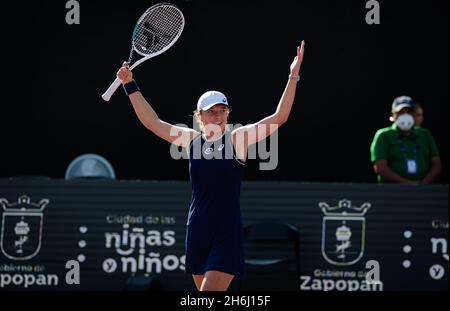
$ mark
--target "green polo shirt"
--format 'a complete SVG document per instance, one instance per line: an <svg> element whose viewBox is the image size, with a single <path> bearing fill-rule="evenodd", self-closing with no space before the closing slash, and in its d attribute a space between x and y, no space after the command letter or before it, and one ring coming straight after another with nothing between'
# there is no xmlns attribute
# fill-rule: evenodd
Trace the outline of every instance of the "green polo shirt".
<svg viewBox="0 0 450 311"><path fill-rule="evenodd" d="M396 123L393 126L379 130L376 134L371 146L371 161L375 162L379 160L387 160L389 167L398 174L403 177L412 180L420 180L426 177L430 169L430 162L433 157L439 157L439 152L434 139L429 130L421 128L414 128L409 136L405 135L398 129ZM417 145L416 159L418 168L418 173L414 175L407 174L407 164L406 159L414 159L414 153L415 145ZM379 182L383 182L382 176L377 176Z"/></svg>

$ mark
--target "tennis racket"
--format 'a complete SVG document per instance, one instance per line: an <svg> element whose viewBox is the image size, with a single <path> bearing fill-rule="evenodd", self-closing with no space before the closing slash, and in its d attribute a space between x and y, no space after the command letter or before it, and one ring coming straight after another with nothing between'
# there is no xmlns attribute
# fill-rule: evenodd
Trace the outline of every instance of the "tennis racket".
<svg viewBox="0 0 450 311"><path fill-rule="evenodd" d="M145 61L163 53L173 46L180 36L184 28L185 20L181 11L174 5L167 3L159 3L149 8L139 19L134 29L132 37L132 46L128 61L131 71ZM105 101L109 101L112 96L121 84L121 80L117 78L102 96Z"/></svg>

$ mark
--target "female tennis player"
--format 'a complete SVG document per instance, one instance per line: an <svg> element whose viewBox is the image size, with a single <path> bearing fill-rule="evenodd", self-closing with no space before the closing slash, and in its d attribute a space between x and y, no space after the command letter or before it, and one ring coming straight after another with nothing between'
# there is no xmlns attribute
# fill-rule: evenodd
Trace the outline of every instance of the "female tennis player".
<svg viewBox="0 0 450 311"><path fill-rule="evenodd" d="M287 121L294 101L300 68L303 60L305 45L304 40L297 49L297 54L290 67L290 73L286 87L275 112L258 122L232 130L228 129L227 124L230 111L228 101L224 94L213 90L202 95L198 102L195 114L200 125L201 132L192 129L175 126L161 120L140 91L126 62L117 73L139 119L145 127L158 136L172 144L186 148L189 155L189 170L192 187L192 194L187 224L187 229L185 245L186 249L186 273L192 274L197 289L201 291L226 291L234 277L242 275L244 271L244 257L243 232L240 207L240 187L249 146L270 136L276 129Z"/></svg>

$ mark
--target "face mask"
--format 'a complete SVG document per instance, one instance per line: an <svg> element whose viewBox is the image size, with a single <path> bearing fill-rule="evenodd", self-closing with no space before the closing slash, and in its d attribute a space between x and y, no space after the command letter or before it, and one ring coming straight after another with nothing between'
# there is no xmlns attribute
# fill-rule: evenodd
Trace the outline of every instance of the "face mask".
<svg viewBox="0 0 450 311"><path fill-rule="evenodd" d="M411 130L414 125L414 119L412 115L406 113L399 116L398 117L395 123L398 127L400 129L404 131L408 131Z"/></svg>

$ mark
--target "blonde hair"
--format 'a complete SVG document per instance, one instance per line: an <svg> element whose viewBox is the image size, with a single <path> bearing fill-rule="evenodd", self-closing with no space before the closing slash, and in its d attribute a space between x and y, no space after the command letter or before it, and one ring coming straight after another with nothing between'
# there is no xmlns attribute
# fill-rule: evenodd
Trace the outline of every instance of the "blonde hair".
<svg viewBox="0 0 450 311"><path fill-rule="evenodd" d="M196 123L197 121L197 125L198 125L201 132L204 132L204 126L202 120L201 122L200 112L196 110L194 112L193 110L193 115L195 118Z"/></svg>

